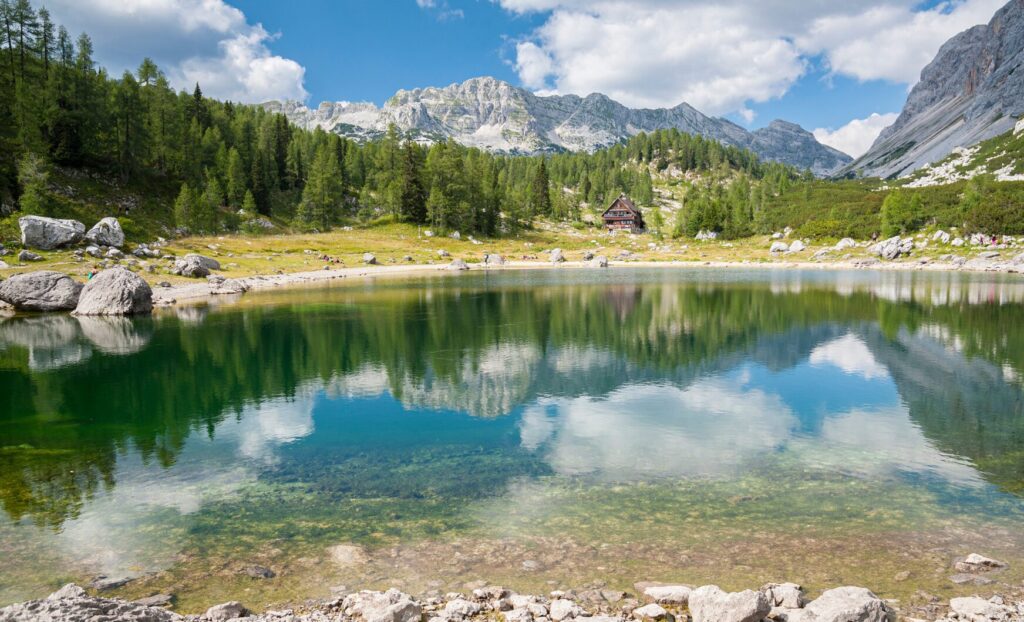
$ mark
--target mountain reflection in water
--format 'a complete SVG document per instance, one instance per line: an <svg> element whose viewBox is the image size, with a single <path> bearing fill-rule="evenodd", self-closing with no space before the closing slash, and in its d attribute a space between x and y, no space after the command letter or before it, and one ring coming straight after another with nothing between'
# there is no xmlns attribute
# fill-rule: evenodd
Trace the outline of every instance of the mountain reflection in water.
<svg viewBox="0 0 1024 622"><path fill-rule="evenodd" d="M937 516L956 512L980 520L1018 520L1024 488L1024 418L1020 377L1024 369L1023 282L1000 277L910 273L812 273L785 271L617 270L607 273L571 271L508 272L252 295L236 305L173 309L139 320L18 315L0 323L0 550L69 569L135 574L173 567L183 550L199 556L231 535L256 543L294 539L298 548L334 541L360 541L370 546L466 533L507 535L517 517L556 512L545 495L571 482L613 495L620 485L707 481L724 487L746 485L747 478L781 478L855 492L853 485L921 493ZM25 576L0 569L0 602L36 589ZM841 520L824 508L800 510L821 523ZM275 502L261 512L240 511L251 497Z"/></svg>

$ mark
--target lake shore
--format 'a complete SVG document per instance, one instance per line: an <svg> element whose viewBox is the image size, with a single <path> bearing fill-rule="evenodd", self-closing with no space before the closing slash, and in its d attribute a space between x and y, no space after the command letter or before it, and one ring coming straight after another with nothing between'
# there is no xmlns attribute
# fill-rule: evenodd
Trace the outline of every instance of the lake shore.
<svg viewBox="0 0 1024 622"><path fill-rule="evenodd" d="M604 588L600 583L577 590L555 590L546 595L521 594L479 580L460 591L442 594L437 590L417 597L398 590L349 592L343 589L329 599L312 600L255 613L244 602L230 601L211 606L203 613L180 614L172 611L173 595L158 594L132 601L96 596L71 583L43 599L13 604L0 610L0 622L101 619L114 621L185 622L244 620L251 622L461 622L484 621L521 622L759 622L763 620L774 622L894 622L898 620L950 622L1012 622L1024 620L1024 592L1020 588L1001 595L955 597L946 602L926 594L913 604L881 598L865 587L844 586L828 589L811 599L800 585L792 583L769 583L757 588L730 593L714 585L699 586L653 582L637 582L632 592Z"/></svg>
<svg viewBox="0 0 1024 622"><path fill-rule="evenodd" d="M1024 270L1024 266L986 262L973 265L944 262L913 263L907 262L865 262L862 258L829 262L794 261L759 262L749 261L608 261L608 268L598 268L588 261L569 261L558 263L535 261L508 261L501 265L467 264L467 270L456 270L449 264L365 265L357 267L335 267L327 264L324 269L278 274L264 274L231 278L172 283L164 287L154 287L154 304L158 306L172 306L178 304L193 304L198 300L214 297L235 296L248 292L284 288L314 287L336 282L362 279L395 278L445 274L453 275L464 272L553 269L621 270L626 269L701 269L705 268L730 269L843 271L857 271L911 272L985 273L1018 274Z"/></svg>

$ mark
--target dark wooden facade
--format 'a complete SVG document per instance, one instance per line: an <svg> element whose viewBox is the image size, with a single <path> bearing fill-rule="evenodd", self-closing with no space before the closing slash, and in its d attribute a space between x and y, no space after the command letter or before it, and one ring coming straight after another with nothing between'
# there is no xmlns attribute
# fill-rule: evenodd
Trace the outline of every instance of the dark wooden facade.
<svg viewBox="0 0 1024 622"><path fill-rule="evenodd" d="M606 211L601 215L605 226L609 230L624 230L636 233L644 231L645 227L641 211L636 206L626 195L622 194L616 199Z"/></svg>

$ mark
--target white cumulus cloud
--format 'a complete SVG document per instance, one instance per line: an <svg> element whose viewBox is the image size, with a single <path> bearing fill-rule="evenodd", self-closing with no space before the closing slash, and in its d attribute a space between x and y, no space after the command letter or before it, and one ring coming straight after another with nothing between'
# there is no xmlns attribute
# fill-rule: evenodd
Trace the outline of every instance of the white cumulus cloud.
<svg viewBox="0 0 1024 622"><path fill-rule="evenodd" d="M257 102L277 98L304 99L309 95L304 87L305 68L296 61L274 54L268 44L275 38L260 24L251 24L242 11L221 0L49 0L47 4L56 22L65 26L74 34L85 31L93 38L97 60L115 75L124 70L134 70L145 56L151 57L160 65L175 88L190 89L198 81L207 96L244 102Z"/></svg>
<svg viewBox="0 0 1024 622"><path fill-rule="evenodd" d="M818 128L813 131L814 136L820 143L830 146L856 158L866 153L883 129L894 123L898 116L897 112L884 114L874 113L864 119L854 119L845 125L837 129L825 128Z"/></svg>
<svg viewBox="0 0 1024 622"><path fill-rule="evenodd" d="M916 0L851 0L841 3L825 0L719 0L497 0L504 9L516 14L543 12L543 24L517 45L514 66L523 84L532 89L583 95L600 91L630 106L673 106L685 101L710 114L739 113L750 119L749 106L783 96L810 68L823 63L825 71L862 80L880 79L911 85L947 38L973 25L987 22L1004 0L946 0L924 11Z"/></svg>

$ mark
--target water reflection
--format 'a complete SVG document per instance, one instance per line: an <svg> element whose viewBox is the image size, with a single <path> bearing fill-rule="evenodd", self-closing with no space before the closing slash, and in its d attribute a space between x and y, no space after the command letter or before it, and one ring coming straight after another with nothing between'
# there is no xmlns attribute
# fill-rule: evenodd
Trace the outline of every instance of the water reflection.
<svg viewBox="0 0 1024 622"><path fill-rule="evenodd" d="M1024 491L1024 415L1020 375L1024 368L1024 329L1018 328L1024 284L989 276L792 272L616 271L608 275L557 271L471 275L464 278L278 293L242 299L240 306L177 309L148 320L23 316L0 320L0 500L9 523L0 532L0 542L35 525L52 529L52 544L76 562L114 576L167 568L184 548L201 551L228 535L259 544L286 531L302 542L420 538L472 528L502 531L502 520L472 518L461 509L487 500L495 517L544 501L537 491L554 481L581 480L597 486L710 478L723 483L753 476L788 478L855 478L878 485L943 491L928 503L984 516L976 495L1004 495L1011 506ZM252 498L274 502L251 514Z"/></svg>

